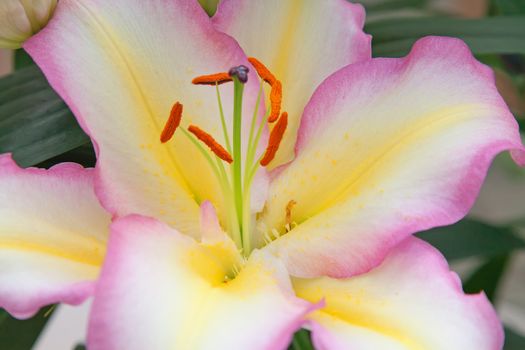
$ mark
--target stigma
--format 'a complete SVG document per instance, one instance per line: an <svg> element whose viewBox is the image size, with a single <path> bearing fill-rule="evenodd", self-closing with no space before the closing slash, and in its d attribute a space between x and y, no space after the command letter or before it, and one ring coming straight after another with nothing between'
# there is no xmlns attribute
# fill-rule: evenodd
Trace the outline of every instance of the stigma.
<svg viewBox="0 0 525 350"><path fill-rule="evenodd" d="M239 66L233 67L229 70L228 75L233 78L233 77L237 77L240 82L244 84L247 83L248 79L248 75L249 71L248 67L244 66L245 65L241 65Z"/></svg>

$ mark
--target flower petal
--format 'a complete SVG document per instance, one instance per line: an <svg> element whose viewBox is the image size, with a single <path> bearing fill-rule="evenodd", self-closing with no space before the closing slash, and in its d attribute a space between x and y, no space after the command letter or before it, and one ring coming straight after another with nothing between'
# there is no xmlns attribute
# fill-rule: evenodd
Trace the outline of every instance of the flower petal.
<svg viewBox="0 0 525 350"><path fill-rule="evenodd" d="M292 159L294 146L301 116L304 108L315 88L332 73L348 64L362 60L368 60L371 56L370 37L362 32L365 14L361 5L352 4L345 0L267 0L261 1L239 0L223 0L219 5L218 10L213 20L217 28L232 36L237 40L248 56L254 56L263 61L282 83L283 89L283 109L289 113L289 125L275 160L270 164L277 165Z"/></svg>
<svg viewBox="0 0 525 350"><path fill-rule="evenodd" d="M32 168L28 169L20 169L8 155L1 155L0 160L0 239L0 306L16 317L25 318L32 316L42 306L58 302L78 304L93 293L93 282L97 277L105 252L105 244L110 218L98 203L94 194L92 171L73 164L61 164L48 170Z"/></svg>
<svg viewBox="0 0 525 350"><path fill-rule="evenodd" d="M291 218L299 226L274 242L273 247L286 262L292 274L307 277L327 274L333 277L345 277L368 270L379 263L391 247L413 233L433 227L450 224L462 218L471 207L493 158L499 152L511 149L523 154L517 123L496 90L491 70L477 62L463 42L450 38L429 37L418 41L409 56L399 59L377 59L348 66L327 79L316 92L305 110L297 146L297 158L272 182L263 222L268 229L276 228L284 233L286 205L292 200L296 201Z"/></svg>
<svg viewBox="0 0 525 350"><path fill-rule="evenodd" d="M301 324L305 314L312 309L311 305L295 297L286 271L278 261L261 251L254 253L234 280L225 280L226 271L221 263L202 245L155 220L138 216L130 216L116 221L112 226L107 255L96 292L89 328L87 345L91 349L180 349L285 349L293 333Z"/></svg>
<svg viewBox="0 0 525 350"><path fill-rule="evenodd" d="M294 280L294 287L298 295L307 300L316 300L324 296L327 303L324 309L311 314L313 339L317 349L354 349L358 350L387 349L411 349L442 350L467 349L492 350L501 349L503 342L503 332L501 324L494 310L484 294L465 295L462 290L460 281L457 275L449 270L445 259L438 251L425 242L415 238L409 238L393 249L381 265L368 273L350 278L338 280L327 277L309 280Z"/></svg>
<svg viewBox="0 0 525 350"><path fill-rule="evenodd" d="M199 228L199 203L207 199L212 201L223 216L224 212L220 197L220 188L211 168L197 149L180 131L167 143L161 145L160 136L174 102L179 100L184 106L181 128L195 123L224 145L215 88L191 85L192 78L199 75L227 71L231 66L248 63L242 51L232 38L214 30L210 20L196 1L176 0L151 0L146 3L142 0L64 0L59 2L53 19L44 30L23 45L42 69L52 85L70 106L84 129L94 140L98 153L97 193L108 210L120 216L132 213L139 213L159 218L175 226L184 233L197 235ZM228 120L231 116L232 86L226 84L222 91L225 115ZM258 81L252 71L247 94L257 96Z"/></svg>

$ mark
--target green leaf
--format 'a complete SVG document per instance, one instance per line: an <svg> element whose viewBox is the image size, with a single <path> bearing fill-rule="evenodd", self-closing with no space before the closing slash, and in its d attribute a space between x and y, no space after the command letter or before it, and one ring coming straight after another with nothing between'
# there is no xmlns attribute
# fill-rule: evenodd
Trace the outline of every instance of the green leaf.
<svg viewBox="0 0 525 350"><path fill-rule="evenodd" d="M26 67L33 66L35 65L34 61L24 49L19 49L15 51L14 60L14 64L15 70L19 70Z"/></svg>
<svg viewBox="0 0 525 350"><path fill-rule="evenodd" d="M510 253L518 249L525 249L525 241L515 234L510 228L494 226L471 219L465 219L455 224L445 227L437 228L418 234L419 237L425 240L440 250L448 260L453 260L471 257L491 257L503 255Z"/></svg>
<svg viewBox="0 0 525 350"><path fill-rule="evenodd" d="M515 331L509 327L505 327L505 341L504 350L521 350L525 349L525 337L519 334Z"/></svg>
<svg viewBox="0 0 525 350"><path fill-rule="evenodd" d="M291 350L314 350L314 348L311 341L310 332L306 330L302 329L295 333L291 344L288 349Z"/></svg>
<svg viewBox="0 0 525 350"><path fill-rule="evenodd" d="M510 255L507 254L494 257L486 261L467 278L463 284L463 288L465 292L470 294L474 293L478 293L483 290L491 302L496 299L496 293L505 270L508 265Z"/></svg>
<svg viewBox="0 0 525 350"><path fill-rule="evenodd" d="M51 315L54 311L54 306L49 306L41 309L33 318L26 320L19 320L12 317L4 310L0 309L0 343L2 349L17 350L24 350L31 349L43 329L51 317Z"/></svg>
<svg viewBox="0 0 525 350"><path fill-rule="evenodd" d="M40 163L88 143L89 139L81 129L69 109L55 92L51 88L43 75L37 67L26 67L0 80L0 153L12 152L15 160L22 166L30 166Z"/></svg>
<svg viewBox="0 0 525 350"><path fill-rule="evenodd" d="M424 18L400 18L378 21L367 25L365 31L373 35L373 50L375 56L382 56L399 57L407 54L415 41L424 36L435 35L457 37L463 39L475 54L506 53L510 54L515 53L525 54L525 16L503 16L480 19L465 19L436 17Z"/></svg>
<svg viewBox="0 0 525 350"><path fill-rule="evenodd" d="M405 8L422 8L428 4L428 0L386 0L382 1L366 1L360 2L365 8L367 14L375 12L380 12L397 10Z"/></svg>

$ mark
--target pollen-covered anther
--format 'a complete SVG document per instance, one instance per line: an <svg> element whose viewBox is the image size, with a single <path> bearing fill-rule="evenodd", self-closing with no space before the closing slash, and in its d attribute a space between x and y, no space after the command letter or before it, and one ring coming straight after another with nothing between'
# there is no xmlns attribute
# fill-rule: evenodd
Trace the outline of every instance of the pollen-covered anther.
<svg viewBox="0 0 525 350"><path fill-rule="evenodd" d="M294 200L290 200L287 205L286 207L286 211L285 222L286 222L285 227L287 232L291 231L293 227L292 216L292 211L293 207L298 203Z"/></svg>
<svg viewBox="0 0 525 350"><path fill-rule="evenodd" d="M252 65L255 69L261 79L262 79L266 82L271 85L276 81L275 77L264 64L257 59L253 57L249 57L248 60Z"/></svg>
<svg viewBox="0 0 525 350"><path fill-rule="evenodd" d="M270 71L262 62L257 59L253 57L249 57L248 60L253 66L257 72L260 78L270 85L271 89L270 94L270 108L271 106L270 114L268 118L268 122L272 123L276 121L279 117L281 108L282 100L282 84Z"/></svg>
<svg viewBox="0 0 525 350"><path fill-rule="evenodd" d="M161 134L160 139L161 143L165 143L169 141L173 136L176 130L179 126L182 118L183 106L180 102L176 102L172 107L169 117L167 121Z"/></svg>
<svg viewBox="0 0 525 350"><path fill-rule="evenodd" d="M272 86L270 94L270 103L271 107L270 114L268 118L268 122L272 123L276 121L279 117L280 112L281 108L282 98L282 86L280 81L276 80Z"/></svg>
<svg viewBox="0 0 525 350"><path fill-rule="evenodd" d="M220 85L229 82L233 81L233 80L227 72L220 72L222 73L218 73L207 75L199 76L193 79L192 83L196 85Z"/></svg>
<svg viewBox="0 0 525 350"><path fill-rule="evenodd" d="M275 125L270 134L268 145L266 149L265 153L260 162L261 166L267 166L274 158L278 150L288 124L288 116L287 112L283 112L281 116Z"/></svg>
<svg viewBox="0 0 525 350"><path fill-rule="evenodd" d="M229 152L223 147L209 134L204 131L198 127L194 125L190 125L187 130L194 135L201 141L208 146L213 153L218 157L228 163L232 163L233 159Z"/></svg>

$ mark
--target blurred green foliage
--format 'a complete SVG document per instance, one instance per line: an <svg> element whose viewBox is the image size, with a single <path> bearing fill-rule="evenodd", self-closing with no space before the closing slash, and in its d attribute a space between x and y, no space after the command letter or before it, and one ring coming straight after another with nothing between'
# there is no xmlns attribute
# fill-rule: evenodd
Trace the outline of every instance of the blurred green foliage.
<svg viewBox="0 0 525 350"><path fill-rule="evenodd" d="M54 311L54 306L49 306L40 310L35 316L28 320L19 320L12 317L4 310L0 309L0 343L2 349L17 350L26 350L31 349L44 327L51 318Z"/></svg>

